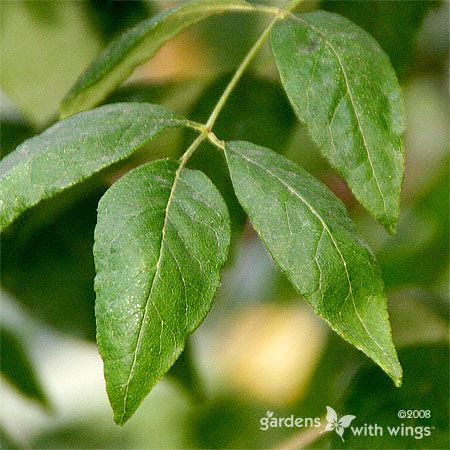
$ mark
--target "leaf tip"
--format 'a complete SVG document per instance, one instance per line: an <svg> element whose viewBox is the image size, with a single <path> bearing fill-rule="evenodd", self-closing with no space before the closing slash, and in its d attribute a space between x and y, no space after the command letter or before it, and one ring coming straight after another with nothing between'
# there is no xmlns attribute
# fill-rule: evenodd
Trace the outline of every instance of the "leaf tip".
<svg viewBox="0 0 450 450"><path fill-rule="evenodd" d="M396 356L395 360L389 369L388 371L388 368L383 368L385 371L393 381L395 386L399 389L402 385L403 379L403 371L399 361L397 357Z"/></svg>
<svg viewBox="0 0 450 450"><path fill-rule="evenodd" d="M63 100L60 105L59 110L59 119L62 120L67 118L73 114L69 104L69 107L67 106L65 101Z"/></svg>
<svg viewBox="0 0 450 450"><path fill-rule="evenodd" d="M403 373L400 364L398 364L398 373L394 376L392 377L395 385L398 389L399 388L402 386L403 380Z"/></svg>
<svg viewBox="0 0 450 450"><path fill-rule="evenodd" d="M120 415L114 415L114 420L115 424L119 426L123 426L126 422L129 419L122 419L122 416Z"/></svg>
<svg viewBox="0 0 450 450"><path fill-rule="evenodd" d="M55 409L53 404L51 402L46 394L40 389L36 396L36 399L45 411L51 415L55 413Z"/></svg>
<svg viewBox="0 0 450 450"><path fill-rule="evenodd" d="M394 235L397 233L397 220L395 219L394 221L388 222L384 224L385 227L389 234Z"/></svg>
<svg viewBox="0 0 450 450"><path fill-rule="evenodd" d="M121 409L119 410L114 410L113 416L115 424L119 426L124 426L127 421L131 418L134 413L134 411L129 411Z"/></svg>
<svg viewBox="0 0 450 450"><path fill-rule="evenodd" d="M382 216L375 216L375 217L379 222L386 230L389 234L394 235L396 234L397 230L398 218L399 214L399 210L397 208L397 210L393 212L390 214L386 213L381 215Z"/></svg>

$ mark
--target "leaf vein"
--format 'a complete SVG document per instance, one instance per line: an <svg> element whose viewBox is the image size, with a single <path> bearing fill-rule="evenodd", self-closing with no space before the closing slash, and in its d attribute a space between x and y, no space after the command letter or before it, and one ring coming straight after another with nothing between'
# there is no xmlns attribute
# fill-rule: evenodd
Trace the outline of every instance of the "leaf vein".
<svg viewBox="0 0 450 450"><path fill-rule="evenodd" d="M172 256L176 266L181 278L183 285L184 294L183 297L185 305L185 317L186 325L188 322L188 313L189 307L187 297L187 287L185 278L177 258L173 250L169 244L170 243L166 242L167 247Z"/></svg>
<svg viewBox="0 0 450 450"><path fill-rule="evenodd" d="M159 276L164 246L166 239L166 230L168 221L169 211L181 171L184 166L180 165L176 172L165 210L165 214L161 237L161 241L156 268L155 274L153 278L147 295L146 296L147 299L144 306L144 313L140 322L137 342L132 364L130 370L129 376L126 384L126 388L124 396L121 420L125 416L130 384L135 371L137 360L137 356L142 346L143 336L143 324L144 324L148 314L148 306L149 302L156 308L155 304L151 298L154 287L156 285L156 281ZM158 314L163 324L164 322L158 312ZM162 361L160 357L160 370L161 368ZM160 341L160 346L163 344Z"/></svg>

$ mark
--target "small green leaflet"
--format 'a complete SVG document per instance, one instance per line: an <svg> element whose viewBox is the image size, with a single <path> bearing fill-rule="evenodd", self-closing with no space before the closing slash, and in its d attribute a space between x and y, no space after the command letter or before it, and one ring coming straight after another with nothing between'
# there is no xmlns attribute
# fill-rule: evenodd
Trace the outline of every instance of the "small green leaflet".
<svg viewBox="0 0 450 450"><path fill-rule="evenodd" d="M343 17L328 12L315 12L297 16L292 15L275 25L271 35L272 48L283 85L299 119L306 124L312 137L324 155L343 177L357 198L379 222L391 232L395 232L399 211L400 194L404 171L402 137L404 129L404 114L399 85L388 58L374 39L367 33Z"/></svg>
<svg viewBox="0 0 450 450"><path fill-rule="evenodd" d="M63 101L60 108L62 118L91 108L99 103L127 78L131 75L134 69L153 56L162 45L183 30L196 23L212 15L219 14L229 11L251 11L255 8L243 0L192 0L187 2L183 2L174 7L140 23L113 41L90 65L73 86Z"/></svg>
<svg viewBox="0 0 450 450"><path fill-rule="evenodd" d="M123 424L128 420L154 385L170 368L183 350L186 339L200 324L209 310L220 279L220 271L227 257L230 240L230 223L225 203L211 181L200 171L180 169L179 163L169 160L159 160L130 171L111 187L100 200L95 235L94 255L97 274L95 281L96 303L97 340L103 361L107 390L117 424Z"/></svg>
<svg viewBox="0 0 450 450"><path fill-rule="evenodd" d="M59 122L41 134L26 141L0 162L0 230L4 229L21 213L39 202L56 194L80 182L104 168L127 157L163 130L170 127L190 126L190 122L169 110L160 106L142 103L121 103L108 105L80 114Z"/></svg>
<svg viewBox="0 0 450 450"><path fill-rule="evenodd" d="M370 357L400 386L402 373L392 341L381 275L374 257L368 247L357 234L352 223L348 217L344 205L325 186L291 161L269 150L246 142L235 141L226 143L225 152L235 192L255 229L267 247L275 261L288 278L314 309L336 332Z"/></svg>

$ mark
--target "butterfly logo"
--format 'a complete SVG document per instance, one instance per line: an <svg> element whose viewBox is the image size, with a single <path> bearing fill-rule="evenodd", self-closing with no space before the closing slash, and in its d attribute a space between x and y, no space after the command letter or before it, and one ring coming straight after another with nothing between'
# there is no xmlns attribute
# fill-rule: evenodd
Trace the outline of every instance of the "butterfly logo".
<svg viewBox="0 0 450 450"><path fill-rule="evenodd" d="M326 416L327 424L323 432L327 431L331 431L335 430L337 434L341 437L342 441L345 442L343 436L344 430L349 427L351 423L357 416L351 415L345 415L339 418L335 410L329 406L326 406L327 412Z"/></svg>

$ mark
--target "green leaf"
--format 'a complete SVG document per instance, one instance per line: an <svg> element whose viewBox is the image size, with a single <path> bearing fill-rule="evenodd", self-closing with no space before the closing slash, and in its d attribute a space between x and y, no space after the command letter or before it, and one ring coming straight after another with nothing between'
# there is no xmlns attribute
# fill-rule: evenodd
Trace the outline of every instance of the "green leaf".
<svg viewBox="0 0 450 450"><path fill-rule="evenodd" d="M109 189L99 203L98 221L95 233L94 257L97 273L95 281L96 298L97 342L103 359L107 389L116 422L121 425L128 420L154 385L171 367L182 351L187 337L198 327L209 310L220 279L220 270L226 260L230 239L230 227L228 213L224 202L214 185L202 172L180 168L179 163L169 160L160 160L132 170Z"/></svg>
<svg viewBox="0 0 450 450"><path fill-rule="evenodd" d="M19 337L6 328L2 326L0 335L1 339L0 352L1 350L1 373L7 379L25 395L37 401L47 408L48 402L43 392L30 360Z"/></svg>
<svg viewBox="0 0 450 450"><path fill-rule="evenodd" d="M94 282L95 272L92 251L94 232L97 216L97 207L99 199L107 188L97 183L89 182L75 187L48 201L41 203L21 216L2 236L1 243L2 257L0 261L1 285L25 308L26 312L56 330L80 338L95 340L95 322L94 307L95 301Z"/></svg>
<svg viewBox="0 0 450 450"><path fill-rule="evenodd" d="M293 15L277 24L272 31L271 43L283 85L299 119L306 124L313 139L325 156L345 180L357 198L379 222L391 232L395 231L399 210L400 193L403 176L403 158L402 135L404 128L404 114L399 85L388 58L371 36L345 18L327 12L315 12L298 16Z"/></svg>
<svg viewBox="0 0 450 450"><path fill-rule="evenodd" d="M202 401L205 397L201 379L197 367L193 350L192 345L188 340L183 351L167 374L167 377L170 378L181 387L190 398L196 402Z"/></svg>
<svg viewBox="0 0 450 450"><path fill-rule="evenodd" d="M189 122L167 109L159 106L141 103L124 103L104 106L91 111L79 114L56 124L40 135L26 141L13 152L6 156L0 163L0 229L4 229L21 213L39 202L54 195L75 184L106 167L127 157L166 128L172 127L189 126Z"/></svg>
<svg viewBox="0 0 450 450"><path fill-rule="evenodd" d="M226 144L225 152L237 197L248 214L251 222L270 252L275 261L287 277L312 306L318 315L324 319L338 334L368 355L399 385L401 381L401 370L392 341L382 280L374 257L369 248L356 233L354 226L348 217L344 206L324 185L292 162L270 150L245 142L234 141Z"/></svg>
<svg viewBox="0 0 450 450"><path fill-rule="evenodd" d="M104 42L108 43L112 39L130 27L134 26L141 21L143 17L147 17L152 14L155 6L155 2L147 2L143 0L124 1L98 0L87 0L86 5L90 12L93 20L99 33L102 37Z"/></svg>
<svg viewBox="0 0 450 450"><path fill-rule="evenodd" d="M31 126L27 122L17 118L0 117L1 142L0 143L0 157L2 158L15 149L20 143L34 135L36 133Z"/></svg>
<svg viewBox="0 0 450 450"><path fill-rule="evenodd" d="M99 103L123 81L130 76L133 70L155 54L162 45L183 30L196 23L214 14L219 14L229 11L243 11L255 9L243 0L194 0L184 2L147 20L142 22L112 42L86 70L71 89L61 104L61 116L64 117L91 108Z"/></svg>
<svg viewBox="0 0 450 450"><path fill-rule="evenodd" d="M414 201L409 208L405 208L404 215L399 221L398 232L394 238L384 241L383 245L377 255L384 277L387 288L398 288L402 286L420 286L429 290L435 288L447 278L449 263L450 236L448 232L450 224L449 197L449 158L445 157L438 161L435 173L426 172L430 183Z"/></svg>

